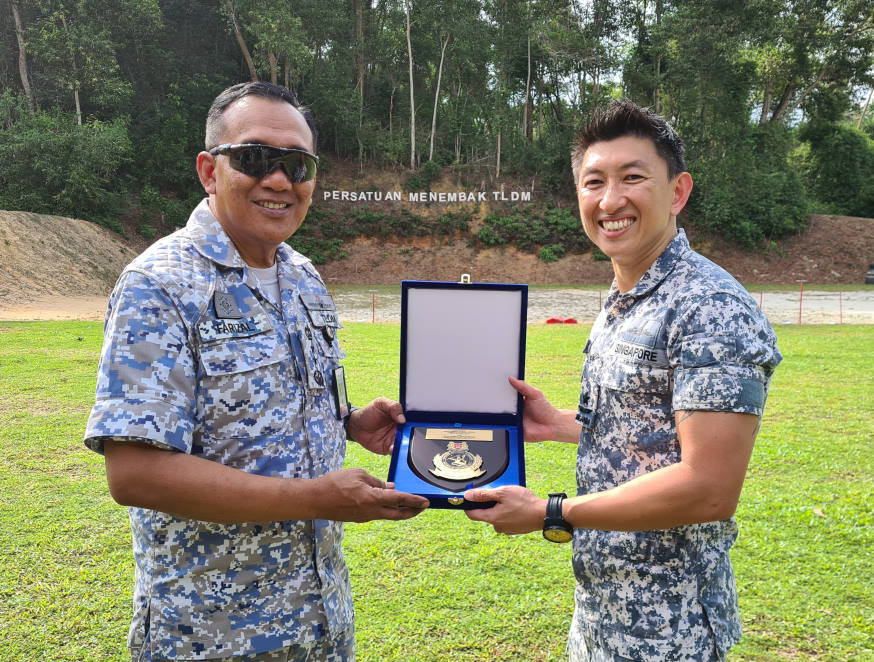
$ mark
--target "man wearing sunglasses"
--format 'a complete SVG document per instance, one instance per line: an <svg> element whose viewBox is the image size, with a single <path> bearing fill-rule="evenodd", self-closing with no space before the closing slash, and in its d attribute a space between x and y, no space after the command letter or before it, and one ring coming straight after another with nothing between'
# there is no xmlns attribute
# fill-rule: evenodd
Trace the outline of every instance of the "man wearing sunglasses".
<svg viewBox="0 0 874 662"><path fill-rule="evenodd" d="M342 469L347 437L380 454L391 453L395 427L403 419L400 404L380 397L362 409L349 407L336 332L340 326L332 300L311 262L284 243L303 223L315 189L317 135L311 113L287 89L257 81L229 87L213 101L206 123L206 149L197 156L197 172L208 197L193 211L186 227L155 243L124 270L109 301L94 407L84 436L87 446L105 455L108 485L116 502L129 506L136 570L133 617L128 639L132 660L354 660L354 623L348 571L341 550L342 522L411 518L428 506L426 499L402 492L359 469Z"/></svg>

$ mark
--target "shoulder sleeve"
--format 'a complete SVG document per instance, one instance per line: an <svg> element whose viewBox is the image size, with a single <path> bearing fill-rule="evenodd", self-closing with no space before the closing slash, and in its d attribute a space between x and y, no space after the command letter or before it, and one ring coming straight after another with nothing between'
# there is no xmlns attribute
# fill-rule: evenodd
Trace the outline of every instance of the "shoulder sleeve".
<svg viewBox="0 0 874 662"><path fill-rule="evenodd" d="M164 448L190 452L196 412L195 398L197 362L190 346L187 327L175 303L169 294L146 275L131 270L121 277L110 299L104 331L104 340L98 369L95 404L89 417L85 434L85 445L101 453L105 437L130 438Z"/></svg>
<svg viewBox="0 0 874 662"><path fill-rule="evenodd" d="M670 361L674 370L674 386L672 402L674 410L708 410L762 415L772 372L782 359L773 330L764 315L752 302L730 293L714 293L694 300L680 311L672 331L668 349Z"/></svg>

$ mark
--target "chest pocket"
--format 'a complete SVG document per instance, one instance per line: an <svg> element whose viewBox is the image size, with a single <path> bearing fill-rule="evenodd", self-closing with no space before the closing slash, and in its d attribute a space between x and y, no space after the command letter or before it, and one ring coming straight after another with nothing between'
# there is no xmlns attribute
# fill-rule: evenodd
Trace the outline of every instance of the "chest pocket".
<svg viewBox="0 0 874 662"><path fill-rule="evenodd" d="M609 362L603 361L601 375L599 380L604 387L630 394L638 393L645 394L669 394L672 386L672 371L667 367L653 366L645 364L631 363L619 360Z"/></svg>
<svg viewBox="0 0 874 662"><path fill-rule="evenodd" d="M643 448L652 448L675 441L676 435L673 418L672 395L672 371L666 367L659 367L614 360L604 362L599 376L601 409L608 412L609 419L624 421L623 433L630 444Z"/></svg>
<svg viewBox="0 0 874 662"><path fill-rule="evenodd" d="M200 347L200 359L203 370L210 378L246 372L277 363L289 357L288 347L275 333L269 331L248 337L224 339Z"/></svg>
<svg viewBox="0 0 874 662"><path fill-rule="evenodd" d="M333 370L345 356L340 347L336 332L342 326L338 320L333 300L328 294L302 293L300 299L306 314L303 319L299 319L296 330L303 354L307 388L313 392L319 392L326 388L329 384Z"/></svg>
<svg viewBox="0 0 874 662"><path fill-rule="evenodd" d="M294 364L289 346L274 330L251 336L220 340L200 347L200 363L205 375L201 380L198 402L202 417L204 435L213 439L234 440L239 444L244 440L259 439L285 429L287 422L284 412L295 410L294 401L299 396L298 389L294 389ZM217 452L224 452L222 445L213 440L210 447ZM245 453L244 449L233 447L236 454Z"/></svg>
<svg viewBox="0 0 874 662"><path fill-rule="evenodd" d="M308 323L319 338L326 354L342 359L342 353L336 339L338 329L342 327L338 318L333 298L329 294L307 293L301 293L301 300L306 311Z"/></svg>

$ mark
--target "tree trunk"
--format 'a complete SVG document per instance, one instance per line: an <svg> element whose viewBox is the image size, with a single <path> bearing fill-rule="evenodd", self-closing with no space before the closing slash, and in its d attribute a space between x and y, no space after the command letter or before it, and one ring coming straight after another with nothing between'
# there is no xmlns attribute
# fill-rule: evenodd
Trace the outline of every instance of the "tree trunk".
<svg viewBox="0 0 874 662"><path fill-rule="evenodd" d="M19 50L18 67L23 89L32 111L37 110L36 101L30 86L27 68L26 47L23 35L23 29L18 8L17 0L11 0L11 4Z"/></svg>
<svg viewBox="0 0 874 662"><path fill-rule="evenodd" d="M765 125L767 122L768 113L773 97L773 82L770 76L769 76L766 82L763 94L763 102L762 109L759 120L759 125Z"/></svg>
<svg viewBox="0 0 874 662"><path fill-rule="evenodd" d="M434 101L430 139L429 156L429 161L433 160L434 144L434 140L436 129L436 121L441 82L445 51L450 39L450 35L447 34L446 39L441 46L441 57L438 69L438 75Z"/></svg>
<svg viewBox="0 0 874 662"><path fill-rule="evenodd" d="M74 54L71 47L70 55L73 74L73 84L72 82L77 121L78 126L82 126L82 119L78 78L78 70L76 64ZM64 13L60 13L60 18L64 32L68 34L68 29Z"/></svg>
<svg viewBox="0 0 874 662"><path fill-rule="evenodd" d="M527 72L525 94L525 101L523 115L523 129L527 142L531 143L533 139L533 130L532 113L530 112L531 104L530 94L531 80L531 40L530 29L527 38Z"/></svg>
<svg viewBox="0 0 874 662"><path fill-rule="evenodd" d="M253 60L249 50L247 47L240 30L235 13L233 0L226 0L226 6L231 18L235 37L246 63L250 73L250 77L252 81L257 81L258 79Z"/></svg>
<svg viewBox="0 0 874 662"><path fill-rule="evenodd" d="M792 96L796 90L795 79L793 78L787 85L777 108L771 116L770 121L779 121L784 115Z"/></svg>
<svg viewBox="0 0 874 662"><path fill-rule="evenodd" d="M82 117L78 84L77 81L74 85L74 98L76 111L77 121L77 125L80 126L82 125Z"/></svg>
<svg viewBox="0 0 874 662"><path fill-rule="evenodd" d="M501 158L502 136L502 131L500 128L497 135L496 158L496 180L500 178L501 164Z"/></svg>
<svg viewBox="0 0 874 662"><path fill-rule="evenodd" d="M278 73L277 60L275 55L273 51L269 49L268 53L268 57L270 72L271 83L278 86Z"/></svg>
<svg viewBox="0 0 874 662"><path fill-rule="evenodd" d="M364 147L361 137L363 130L363 109L365 101L365 71L364 52L363 9L361 0L353 0L353 11L355 18L355 64L357 72L357 82L356 86L359 92L359 119L356 136L358 147L359 173L363 173Z"/></svg>
<svg viewBox="0 0 874 662"><path fill-rule="evenodd" d="M860 130L861 128L871 101L874 94L874 89L873 87L869 94L865 104L863 108L856 126L857 130Z"/></svg>
<svg viewBox="0 0 874 662"><path fill-rule="evenodd" d="M390 95L389 118L389 130L390 136L393 132L393 106L394 94L399 87L392 76L392 87Z"/></svg>
<svg viewBox="0 0 874 662"><path fill-rule="evenodd" d="M406 18L406 35L408 52L409 70L410 100L410 129L411 153L410 168L415 169L416 158L415 135L415 112L414 89L413 64L413 58L411 44L410 16L411 6L410 0L405 0Z"/></svg>
<svg viewBox="0 0 874 662"><path fill-rule="evenodd" d="M353 9L355 17L356 51L355 57L357 74L357 86L359 90L360 104L363 108L365 95L365 79L366 75L364 51L364 31L363 26L364 22L363 13L363 8L361 0L353 0Z"/></svg>
<svg viewBox="0 0 874 662"><path fill-rule="evenodd" d="M819 85L825 75L826 71L825 67L823 67L818 74L815 80L806 88L803 91L797 100L787 108L781 117L787 117L793 113L801 104L806 97Z"/></svg>

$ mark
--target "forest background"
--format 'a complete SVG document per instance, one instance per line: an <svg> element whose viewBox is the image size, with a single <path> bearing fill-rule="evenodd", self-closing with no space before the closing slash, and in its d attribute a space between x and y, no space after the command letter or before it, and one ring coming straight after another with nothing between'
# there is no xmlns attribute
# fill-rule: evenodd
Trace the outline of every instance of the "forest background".
<svg viewBox="0 0 874 662"><path fill-rule="evenodd" d="M874 217L874 109L869 112L874 81L874 4L867 0L355 0L328 2L317 0L0 0L0 208L86 218L121 232L130 228L147 240L181 225L202 194L192 164L203 145L203 122L211 99L228 85L250 79L270 80L290 87L315 111L322 174L346 172L359 189L398 188L418 192L448 181L457 189L521 187L536 193L531 203L492 205L484 212L470 206L411 209L365 204L314 204L308 221L290 243L320 263L343 256L343 242L358 236L463 235L479 246L515 245L548 261L591 249L579 226L568 157L574 133L597 106L612 98L628 97L666 116L686 140L688 166L697 186L680 222L752 248L803 230L811 212Z"/></svg>

